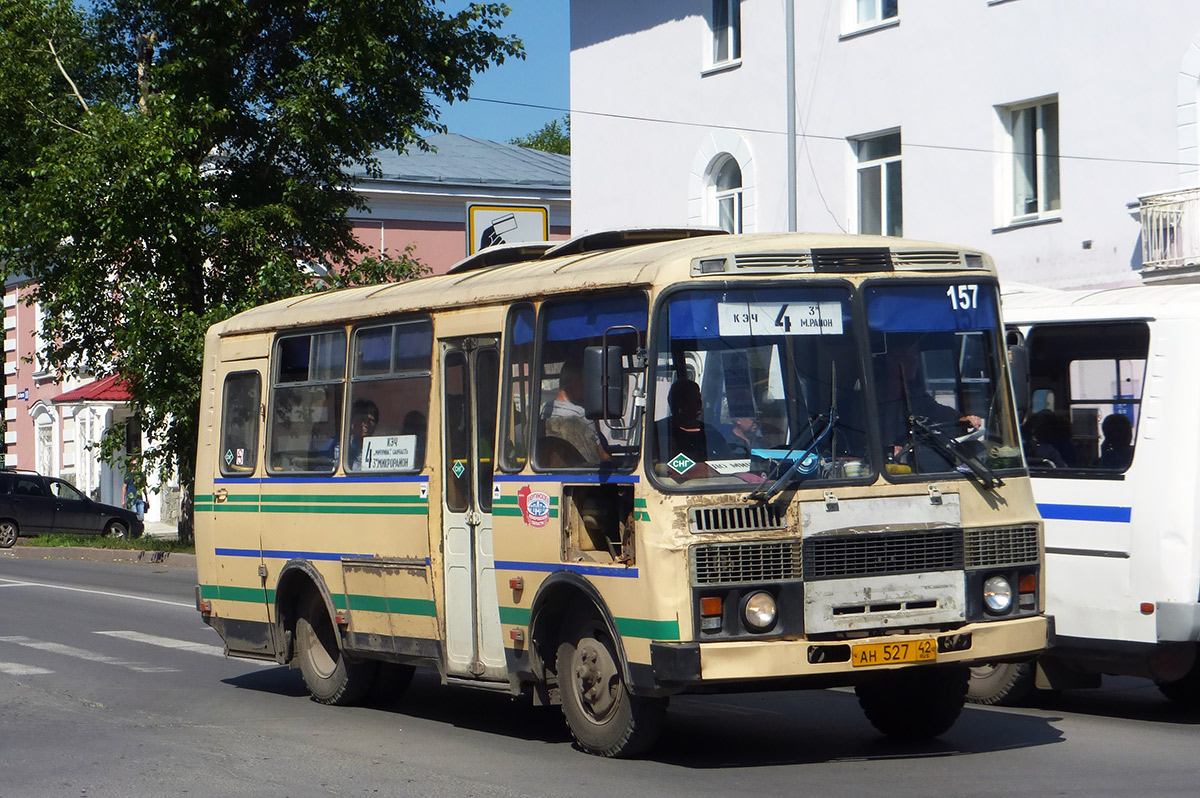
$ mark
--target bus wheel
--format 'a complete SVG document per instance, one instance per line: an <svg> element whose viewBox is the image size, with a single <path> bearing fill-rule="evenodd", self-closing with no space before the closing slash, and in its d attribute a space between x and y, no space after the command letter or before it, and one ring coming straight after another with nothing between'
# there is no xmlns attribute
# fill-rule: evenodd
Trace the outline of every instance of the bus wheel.
<svg viewBox="0 0 1200 798"><path fill-rule="evenodd" d="M297 658L304 681L313 699L319 703L342 706L356 703L364 697L373 684L376 662L351 659L341 650L339 636L318 594L310 591L302 601L296 625Z"/></svg>
<svg viewBox="0 0 1200 798"><path fill-rule="evenodd" d="M644 752L654 743L663 728L668 699L637 696L630 693L624 680L615 646L602 622L593 617L579 620L569 625L557 652L557 670L563 714L577 744L586 752L605 757L630 757Z"/></svg>
<svg viewBox="0 0 1200 798"><path fill-rule="evenodd" d="M1030 661L1023 663L992 663L971 667L967 699L972 703L984 705L1019 706L1029 701L1036 693L1036 665Z"/></svg>
<svg viewBox="0 0 1200 798"><path fill-rule="evenodd" d="M861 707L872 725L883 734L897 739L922 740L936 737L949 729L957 719L965 703L968 686L969 668L956 666L943 668L929 667L912 667L885 674L879 674L877 678L856 686L856 693Z"/></svg>
<svg viewBox="0 0 1200 798"><path fill-rule="evenodd" d="M1170 682L1156 682L1161 693L1171 701L1183 707L1194 710L1200 710L1200 656L1198 656L1196 663L1181 679Z"/></svg>

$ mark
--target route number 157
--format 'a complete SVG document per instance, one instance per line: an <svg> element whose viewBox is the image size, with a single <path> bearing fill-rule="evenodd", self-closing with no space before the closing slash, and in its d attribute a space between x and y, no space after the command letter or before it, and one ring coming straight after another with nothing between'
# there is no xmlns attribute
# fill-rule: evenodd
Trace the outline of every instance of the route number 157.
<svg viewBox="0 0 1200 798"><path fill-rule="evenodd" d="M950 300L951 310L973 310L977 308L978 285L959 285L949 287L946 292Z"/></svg>

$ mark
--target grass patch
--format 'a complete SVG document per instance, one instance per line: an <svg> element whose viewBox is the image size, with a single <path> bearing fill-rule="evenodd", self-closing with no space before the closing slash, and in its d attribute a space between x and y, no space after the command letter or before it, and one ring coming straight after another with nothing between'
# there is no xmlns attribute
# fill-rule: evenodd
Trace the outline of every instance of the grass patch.
<svg viewBox="0 0 1200 798"><path fill-rule="evenodd" d="M195 554L194 546L181 544L176 540L155 538L117 539L100 536L89 536L53 534L20 539L20 545L35 547L78 547L108 549L146 551L161 551L165 552Z"/></svg>

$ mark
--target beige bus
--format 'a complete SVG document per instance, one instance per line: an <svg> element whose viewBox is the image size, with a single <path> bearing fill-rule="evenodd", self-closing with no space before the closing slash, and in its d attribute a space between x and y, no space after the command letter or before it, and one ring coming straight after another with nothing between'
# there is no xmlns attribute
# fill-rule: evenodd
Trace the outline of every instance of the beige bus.
<svg viewBox="0 0 1200 798"><path fill-rule="evenodd" d="M1030 659L1044 647L1042 532L1019 445L994 267L982 252L902 239L791 234L731 236L708 230L644 230L590 234L565 243L488 249L439 277L293 298L249 311L211 328L206 343L195 504L199 611L224 640L229 654L298 666L314 700L338 705L405 688L416 665L435 668L443 682L559 703L580 749L607 757L644 752L661 729L671 694L853 685L869 721L887 736L930 737L946 731L961 713L970 665Z"/></svg>

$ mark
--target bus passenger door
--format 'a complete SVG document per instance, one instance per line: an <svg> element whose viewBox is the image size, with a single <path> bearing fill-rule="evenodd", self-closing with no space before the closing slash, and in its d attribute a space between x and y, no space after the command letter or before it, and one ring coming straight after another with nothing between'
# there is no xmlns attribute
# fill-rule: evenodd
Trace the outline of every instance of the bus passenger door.
<svg viewBox="0 0 1200 798"><path fill-rule="evenodd" d="M447 674L480 678L503 679L508 677L500 626L492 540L492 485L500 361L496 338L468 338L441 341L444 452L443 473L443 549L445 589L446 665Z"/></svg>

